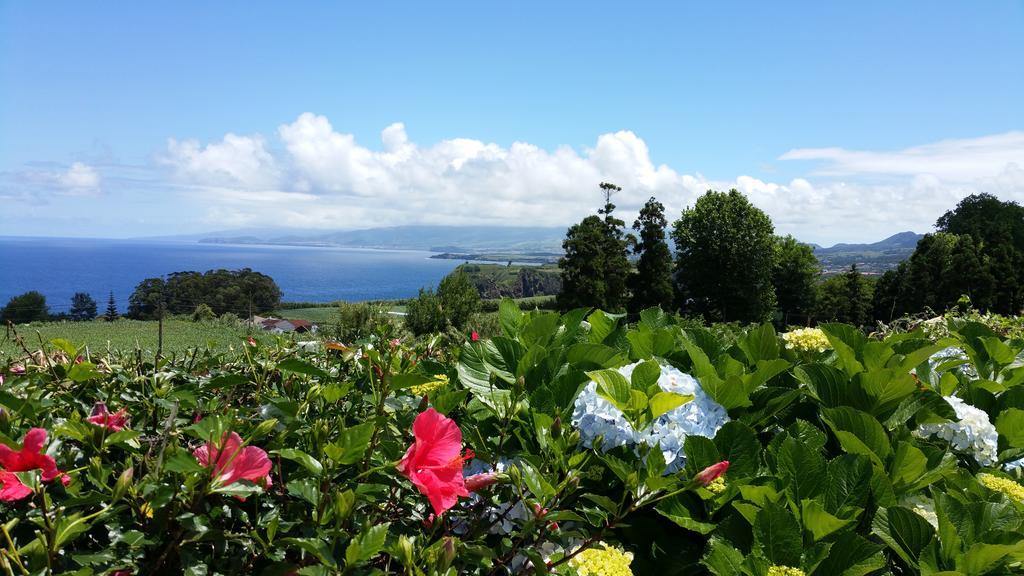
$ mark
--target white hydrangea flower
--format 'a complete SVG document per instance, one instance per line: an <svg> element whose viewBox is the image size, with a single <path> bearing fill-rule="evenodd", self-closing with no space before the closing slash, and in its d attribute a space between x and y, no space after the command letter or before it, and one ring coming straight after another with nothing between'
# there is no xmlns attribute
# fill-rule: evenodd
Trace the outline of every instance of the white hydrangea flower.
<svg viewBox="0 0 1024 576"><path fill-rule="evenodd" d="M990 421L987 413L966 403L956 396L943 397L953 408L959 421L936 424L923 424L914 433L921 437L937 436L947 441L956 450L971 454L980 465L989 466L995 463L998 458L998 433Z"/></svg>
<svg viewBox="0 0 1024 576"><path fill-rule="evenodd" d="M671 366L662 366L658 384L665 391L694 396L693 400L664 414L642 431L635 431L618 409L597 394L596 383L590 381L575 401L572 423L581 432L581 443L588 448L599 435L604 437L602 449L606 451L619 446L635 446L643 442L652 447L659 447L667 465L666 471L671 474L685 466L684 442L687 436L695 435L713 438L717 432L729 419L727 411L704 393L697 379ZM639 362L619 368L619 372L628 380Z"/></svg>
<svg viewBox="0 0 1024 576"><path fill-rule="evenodd" d="M900 505L911 510L923 518L936 529L938 529L938 520L934 502L923 494L918 493L913 495L907 495L901 500Z"/></svg>
<svg viewBox="0 0 1024 576"><path fill-rule="evenodd" d="M1004 465L1004 470L1010 472L1019 469L1024 469L1024 457L1009 462Z"/></svg>

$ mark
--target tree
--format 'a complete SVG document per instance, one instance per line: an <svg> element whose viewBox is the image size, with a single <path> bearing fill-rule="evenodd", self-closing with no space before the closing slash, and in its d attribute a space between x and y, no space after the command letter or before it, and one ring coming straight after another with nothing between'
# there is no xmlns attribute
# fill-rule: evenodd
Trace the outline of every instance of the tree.
<svg viewBox="0 0 1024 576"><path fill-rule="evenodd" d="M772 280L779 309L782 316L782 324L797 323L806 323L814 308L817 282L821 272L821 266L811 246L799 242L790 235L783 237L776 237L776 259Z"/></svg>
<svg viewBox="0 0 1024 576"><path fill-rule="evenodd" d="M417 336L441 331L445 329L446 323L441 300L433 290L421 288L417 297L408 301L406 309L405 326Z"/></svg>
<svg viewBox="0 0 1024 576"><path fill-rule="evenodd" d="M579 223L570 227L563 243L564 255L559 261L562 278L562 285L557 301L560 308L564 310L581 307L594 307L613 312L624 310L628 300L628 279L632 270L628 258L628 247L634 239L623 232L625 222L613 216L615 206L611 201L611 196L622 188L609 183L601 183L600 187L605 196L605 204L598 212L600 216L588 216Z"/></svg>
<svg viewBox="0 0 1024 576"><path fill-rule="evenodd" d="M107 307L104 316L104 320L110 322L115 321L118 317L118 312L114 296L113 291L110 291L108 301Z"/></svg>
<svg viewBox="0 0 1024 576"><path fill-rule="evenodd" d="M604 224L598 216L591 215L569 228L563 244L564 256L558 261L561 272L561 289L557 297L558 307L563 310L584 307L603 307L607 290L604 275Z"/></svg>
<svg viewBox="0 0 1024 576"><path fill-rule="evenodd" d="M437 295L441 303L444 317L447 323L458 329L464 328L473 314L480 310L480 299L479 292L466 273L460 269L456 270L445 277L438 286Z"/></svg>
<svg viewBox="0 0 1024 576"><path fill-rule="evenodd" d="M664 206L652 196L640 211L638 219L634 222L633 229L639 233L639 240L634 250L639 256L636 273L630 277L631 296L629 310L634 313L653 307L660 307L665 310L671 310L674 293L672 282L672 256L665 237L667 222L664 216Z"/></svg>
<svg viewBox="0 0 1024 576"><path fill-rule="evenodd" d="M44 321L50 318L44 295L36 291L30 291L11 298L6 305L0 312L0 322L18 324L36 321Z"/></svg>
<svg viewBox="0 0 1024 576"><path fill-rule="evenodd" d="M69 318L72 320L81 321L92 320L96 318L97 314L97 302L88 294L83 292L79 292L74 294L71 300L71 307L69 311Z"/></svg>
<svg viewBox="0 0 1024 576"><path fill-rule="evenodd" d="M771 276L775 267L775 242L773 225L766 214L754 206L738 190L732 189L728 193L709 191L698 199L694 206L685 210L673 226L672 236L676 245L676 278L677 292L684 309L703 315L707 320L756 322L768 319L774 313L776 298Z"/></svg>
<svg viewBox="0 0 1024 576"><path fill-rule="evenodd" d="M821 282L818 286L817 302L815 308L815 318L819 321L837 321L862 326L868 324L871 319L870 312L872 305L873 282L862 275L854 263L848 271L840 275L833 276Z"/></svg>
<svg viewBox="0 0 1024 576"><path fill-rule="evenodd" d="M600 308L606 311L618 312L625 309L629 300L628 283L633 270L628 258L628 249L636 240L624 232L625 222L612 214L616 206L611 201L611 196L622 188L603 181L600 186L605 196L605 205L597 212L604 216L604 240L603 245L604 267L605 299Z"/></svg>
<svg viewBox="0 0 1024 576"><path fill-rule="evenodd" d="M172 314L191 314L199 304L205 304L218 316L228 312L247 315L250 310L254 313L264 313L275 310L280 303L281 291L271 277L246 268L237 271L213 270L204 273L192 272L178 272L168 275L166 280L158 278L147 278L138 285L129 300L128 316L138 319L154 319L161 309Z"/></svg>

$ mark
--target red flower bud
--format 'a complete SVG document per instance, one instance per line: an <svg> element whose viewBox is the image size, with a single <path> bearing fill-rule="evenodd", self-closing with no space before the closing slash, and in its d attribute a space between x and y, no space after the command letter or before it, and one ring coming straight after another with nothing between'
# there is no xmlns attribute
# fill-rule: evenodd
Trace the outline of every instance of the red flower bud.
<svg viewBox="0 0 1024 576"><path fill-rule="evenodd" d="M423 523L424 528L429 530L433 528L436 517L432 512L431 514L422 520L422 525Z"/></svg>
<svg viewBox="0 0 1024 576"><path fill-rule="evenodd" d="M490 486L497 482L497 473L493 472L488 472L469 476L465 480L465 487L470 492L474 492Z"/></svg>
<svg viewBox="0 0 1024 576"><path fill-rule="evenodd" d="M706 468L700 472L695 477L695 481L705 487L715 480L726 473L730 465L729 461L721 461Z"/></svg>
<svg viewBox="0 0 1024 576"><path fill-rule="evenodd" d="M472 331L471 334L471 338L470 338L472 342L475 342L479 341L480 337L479 333L475 331Z"/></svg>

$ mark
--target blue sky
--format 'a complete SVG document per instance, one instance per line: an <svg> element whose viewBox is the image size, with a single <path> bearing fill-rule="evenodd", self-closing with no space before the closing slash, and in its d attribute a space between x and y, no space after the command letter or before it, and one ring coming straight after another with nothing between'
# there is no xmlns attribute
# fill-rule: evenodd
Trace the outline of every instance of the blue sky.
<svg viewBox="0 0 1024 576"><path fill-rule="evenodd" d="M597 207L596 183L607 178L625 187L618 203L628 216L652 193L677 212L707 188L739 187L772 216L778 231L816 242L872 240L906 229L925 232L942 212L971 191L988 190L1007 199L1024 200L1024 1L981 2L483 3L142 3L0 2L0 235L135 236L255 227L347 228L402 223L569 224Z"/></svg>

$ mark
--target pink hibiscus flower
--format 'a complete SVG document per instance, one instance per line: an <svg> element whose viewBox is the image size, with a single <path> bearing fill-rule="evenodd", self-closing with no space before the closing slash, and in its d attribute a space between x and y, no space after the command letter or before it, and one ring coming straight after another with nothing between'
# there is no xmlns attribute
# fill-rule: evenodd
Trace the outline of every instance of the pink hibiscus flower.
<svg viewBox="0 0 1024 576"><path fill-rule="evenodd" d="M32 493L31 489L23 484L14 473L35 470L42 470L41 480L45 482L49 482L59 478L64 485L70 484L70 479L67 475L60 472L53 457L47 455L41 452L48 436L47 430L40 428L32 428L24 435L22 449L16 451L5 445L0 443L0 485L0 500L9 501L17 500L25 497Z"/></svg>
<svg viewBox="0 0 1024 576"><path fill-rule="evenodd" d="M241 480L249 480L266 488L272 485L270 473L272 464L266 452L258 447L250 446L242 447L242 441L238 433L232 432L223 436L219 446L211 441L193 451L193 455L202 466L212 468L211 475L220 485L225 486Z"/></svg>
<svg viewBox="0 0 1024 576"><path fill-rule="evenodd" d="M456 504L459 496L469 497L462 470L464 461L472 456L471 451L465 456L461 454L462 434L456 423L438 412L433 408L429 408L417 416L413 425L413 432L415 439L398 465L398 470L404 474L430 502L437 516L441 515Z"/></svg>
<svg viewBox="0 0 1024 576"><path fill-rule="evenodd" d="M104 427L114 432L121 432L127 425L127 414L125 408L121 408L116 413L111 414L106 406L105 402L96 402L94 406L91 415L85 420L94 425Z"/></svg>

